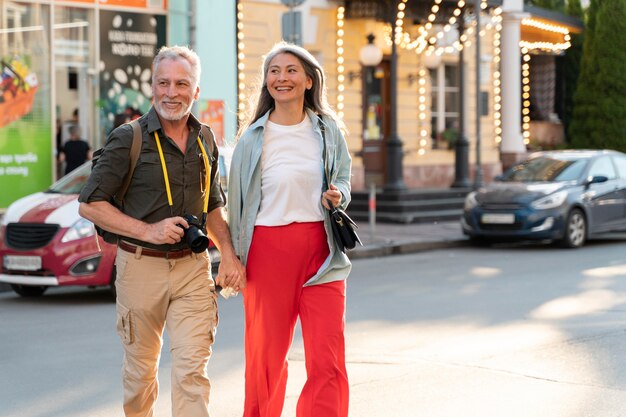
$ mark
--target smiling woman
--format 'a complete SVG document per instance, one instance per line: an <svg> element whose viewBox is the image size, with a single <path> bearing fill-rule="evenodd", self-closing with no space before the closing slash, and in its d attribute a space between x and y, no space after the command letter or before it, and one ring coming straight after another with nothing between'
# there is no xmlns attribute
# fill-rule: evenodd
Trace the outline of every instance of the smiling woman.
<svg viewBox="0 0 626 417"><path fill-rule="evenodd" d="M231 235L238 254L246 267L248 286L243 293L246 318L246 374L244 416L258 415L258 410L271 410L267 416L280 416L283 407L287 377L287 356L297 318L302 324L307 369L312 369L300 396L297 409L298 416L327 415L330 408L336 417L346 417L348 413L348 383L345 363L344 330L346 279L351 268L350 261L335 243L330 232L330 206L346 208L350 200L350 183L351 161L342 130L343 124L327 103L324 71L315 58L303 48L283 42L278 44L265 56L258 99L249 123L245 125L234 152L231 164L228 210ZM324 159L332 169L329 181L324 181Z"/></svg>

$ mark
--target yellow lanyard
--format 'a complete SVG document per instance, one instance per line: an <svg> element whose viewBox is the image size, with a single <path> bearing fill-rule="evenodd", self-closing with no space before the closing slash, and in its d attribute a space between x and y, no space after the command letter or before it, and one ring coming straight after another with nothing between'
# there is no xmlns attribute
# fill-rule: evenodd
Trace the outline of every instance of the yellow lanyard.
<svg viewBox="0 0 626 417"><path fill-rule="evenodd" d="M210 189L211 167L207 154L203 146L199 136L198 135L197 141L202 153L205 167L205 172L206 176L205 178L206 190L203 208L203 217L206 217L207 212ZM168 200L169 206L173 207L173 200L171 194L167 169L158 133L155 131L154 133L162 167Z"/></svg>

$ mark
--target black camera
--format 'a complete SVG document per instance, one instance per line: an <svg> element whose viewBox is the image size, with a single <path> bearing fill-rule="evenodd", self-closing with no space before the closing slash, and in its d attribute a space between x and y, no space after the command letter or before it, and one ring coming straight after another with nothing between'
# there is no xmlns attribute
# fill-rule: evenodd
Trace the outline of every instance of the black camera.
<svg viewBox="0 0 626 417"><path fill-rule="evenodd" d="M188 222L189 226L188 228L184 229L184 236L185 240L192 252L197 253L201 253L205 251L208 247L209 243L209 239L202 230L203 227L200 223L199 219L193 215L187 214L182 217Z"/></svg>

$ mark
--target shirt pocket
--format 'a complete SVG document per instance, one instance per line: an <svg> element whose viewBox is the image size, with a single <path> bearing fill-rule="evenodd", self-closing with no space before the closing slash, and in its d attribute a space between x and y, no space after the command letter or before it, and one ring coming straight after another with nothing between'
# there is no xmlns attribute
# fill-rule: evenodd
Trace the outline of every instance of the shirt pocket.
<svg viewBox="0 0 626 417"><path fill-rule="evenodd" d="M156 190L161 191L164 187L164 177L162 164L158 153L142 153L137 164L133 178L133 187L137 186L144 190Z"/></svg>
<svg viewBox="0 0 626 417"><path fill-rule="evenodd" d="M188 154L185 160L184 166L185 174L185 180L188 185L195 187L201 187L202 192L204 192L205 186L205 176L206 174L203 157L202 153L198 150L198 152L192 154ZM210 158L209 161L210 164Z"/></svg>

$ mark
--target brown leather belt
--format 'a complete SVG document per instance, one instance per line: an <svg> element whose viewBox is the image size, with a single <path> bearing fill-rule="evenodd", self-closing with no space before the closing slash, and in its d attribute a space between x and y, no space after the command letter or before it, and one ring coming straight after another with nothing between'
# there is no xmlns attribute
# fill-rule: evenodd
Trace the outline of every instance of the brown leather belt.
<svg viewBox="0 0 626 417"><path fill-rule="evenodd" d="M185 257L190 255L193 253L190 248L174 251L161 251L140 246L133 245L122 240L120 240L118 244L119 248L127 252L135 254L140 250L141 255L145 256L154 257L164 258L169 259L177 259Z"/></svg>

